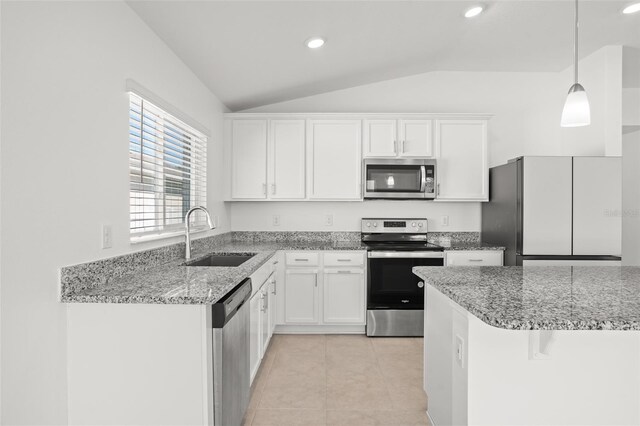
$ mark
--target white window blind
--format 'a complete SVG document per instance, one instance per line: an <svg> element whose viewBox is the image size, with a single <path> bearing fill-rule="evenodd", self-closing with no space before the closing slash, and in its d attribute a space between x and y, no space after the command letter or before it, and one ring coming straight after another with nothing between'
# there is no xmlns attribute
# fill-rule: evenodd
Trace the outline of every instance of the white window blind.
<svg viewBox="0 0 640 426"><path fill-rule="evenodd" d="M206 204L206 136L162 109L134 93L130 93L129 127L130 211L130 233L132 240L142 237L174 233L183 229L185 215L190 208ZM195 225L206 225L206 221L199 211L191 217Z"/></svg>

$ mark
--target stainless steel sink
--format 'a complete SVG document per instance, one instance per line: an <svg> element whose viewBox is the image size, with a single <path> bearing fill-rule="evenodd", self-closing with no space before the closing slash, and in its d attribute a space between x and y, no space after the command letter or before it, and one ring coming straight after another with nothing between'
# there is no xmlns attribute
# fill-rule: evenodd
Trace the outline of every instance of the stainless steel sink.
<svg viewBox="0 0 640 426"><path fill-rule="evenodd" d="M236 267L241 265L256 255L256 253L235 253L233 254L214 254L195 260L186 262L186 266L196 266L219 267Z"/></svg>

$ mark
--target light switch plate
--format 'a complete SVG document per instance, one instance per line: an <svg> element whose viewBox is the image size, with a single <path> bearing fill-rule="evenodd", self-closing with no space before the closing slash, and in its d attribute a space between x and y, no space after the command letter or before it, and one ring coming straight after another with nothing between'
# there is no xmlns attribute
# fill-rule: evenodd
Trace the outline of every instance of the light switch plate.
<svg viewBox="0 0 640 426"><path fill-rule="evenodd" d="M447 215L443 215L441 218L441 225L444 226L449 226L449 216Z"/></svg>
<svg viewBox="0 0 640 426"><path fill-rule="evenodd" d="M281 222L281 220L280 215L273 215L272 220L272 225L275 226L280 226Z"/></svg>

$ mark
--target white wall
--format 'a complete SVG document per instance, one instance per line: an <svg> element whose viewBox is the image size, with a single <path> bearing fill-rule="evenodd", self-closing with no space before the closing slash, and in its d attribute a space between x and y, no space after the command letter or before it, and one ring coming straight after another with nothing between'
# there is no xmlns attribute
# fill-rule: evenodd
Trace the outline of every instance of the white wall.
<svg viewBox="0 0 640 426"><path fill-rule="evenodd" d="M243 112L399 112L452 113L490 113L495 115L489 122L489 164L494 167L520 155L621 155L621 110L622 48L618 46L607 46L580 61L580 79L589 93L592 110L592 126L569 129L560 127L560 118L567 91L573 80L573 66L559 73L473 72L432 72L355 87L251 109ZM380 215L393 216L426 215L430 220L430 228L439 231L480 231L480 203L465 204L418 202L411 204L401 202L373 203L314 203L310 204L286 203L251 203L237 202L232 204L232 230L359 230L359 217ZM326 227L322 219L325 212L335 214L334 227ZM282 215L282 225L276 228L271 225L272 214ZM447 228L440 225L440 215L450 215L450 224Z"/></svg>
<svg viewBox="0 0 640 426"><path fill-rule="evenodd" d="M2 2L2 112L1 215L2 249L1 270L2 424L65 424L67 420L66 371L66 306L58 302L58 269L63 266L116 255L168 243L164 241L131 247L128 241L128 97L125 88L125 79L133 79L211 130L209 176L212 184L222 179L222 105L180 60L157 37L124 2ZM223 231L229 229L228 209L221 203L217 185L210 185L208 205L221 219ZM113 249L100 250L100 226L103 222L113 226Z"/></svg>
<svg viewBox="0 0 640 426"><path fill-rule="evenodd" d="M568 89L573 83L573 67L568 68L549 79L546 83L529 101L530 106L524 110L524 125L522 155L595 155L621 155L622 75L622 46L607 46L580 60L579 66L579 80L587 92L591 109L591 125L577 128L560 128L560 118Z"/></svg>
<svg viewBox="0 0 640 426"><path fill-rule="evenodd" d="M232 228L237 231L359 231L361 217L427 217L429 231L480 231L480 203L446 203L427 201L386 201L373 200L362 202L231 202ZM333 215L333 226L326 226L325 220L327 215ZM280 215L280 226L273 226L273 215ZM449 216L449 226L442 226L441 220L443 215Z"/></svg>

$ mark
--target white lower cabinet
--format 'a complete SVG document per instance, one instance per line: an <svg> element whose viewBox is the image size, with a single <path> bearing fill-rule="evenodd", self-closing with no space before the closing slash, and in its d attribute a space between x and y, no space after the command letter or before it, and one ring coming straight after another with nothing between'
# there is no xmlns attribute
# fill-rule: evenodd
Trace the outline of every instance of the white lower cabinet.
<svg viewBox="0 0 640 426"><path fill-rule="evenodd" d="M304 254L297 252L284 254L287 261L284 276L284 285L280 287L284 294L279 296L283 306L278 307L282 313L277 314L279 330L283 332L360 332L364 330L366 301L366 284L365 279L364 252L309 252ZM299 267L299 259L312 259L318 266L313 268Z"/></svg>
<svg viewBox="0 0 640 426"><path fill-rule="evenodd" d="M462 251L445 251L445 266L502 266L503 262L504 254L503 250L466 250Z"/></svg>
<svg viewBox="0 0 640 426"><path fill-rule="evenodd" d="M328 323L355 324L364 324L365 320L365 293L364 270L361 268L351 268L347 269L325 269L324 274L323 287L324 291L323 306L323 322Z"/></svg>
<svg viewBox="0 0 640 426"><path fill-rule="evenodd" d="M284 319L286 324L317 324L319 319L318 313L319 279L319 271L316 269L296 268L296 269L287 269L286 274L284 287L285 291Z"/></svg>
<svg viewBox="0 0 640 426"><path fill-rule="evenodd" d="M268 347L275 325L275 316L277 303L274 290L275 288L277 256L268 261L261 267L251 275L252 285L252 296L249 301L250 321L250 375L252 383L260 366L262 358Z"/></svg>
<svg viewBox="0 0 640 426"><path fill-rule="evenodd" d="M261 333L261 323L262 317L261 313L262 301L262 292L256 292L249 301L250 315L250 372L251 382L252 382L257 372L261 362L262 356Z"/></svg>

